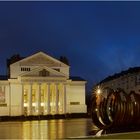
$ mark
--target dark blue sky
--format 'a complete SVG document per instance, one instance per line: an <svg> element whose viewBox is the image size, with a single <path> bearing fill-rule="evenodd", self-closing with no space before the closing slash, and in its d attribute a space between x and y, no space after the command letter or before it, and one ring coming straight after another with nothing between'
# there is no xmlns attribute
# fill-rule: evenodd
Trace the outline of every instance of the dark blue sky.
<svg viewBox="0 0 140 140"><path fill-rule="evenodd" d="M89 87L103 79L108 76L125 69L136 66L140 66L140 2L96 2L94 1L86 2L80 1L82 2L0 2L0 73L5 74L6 61L5 60L13 55L18 53L23 56L27 56L35 53L39 51L43 51L56 58L57 58L61 55L67 56L70 62L71 68L71 75L75 76L77 75L85 78L88 82Z"/></svg>

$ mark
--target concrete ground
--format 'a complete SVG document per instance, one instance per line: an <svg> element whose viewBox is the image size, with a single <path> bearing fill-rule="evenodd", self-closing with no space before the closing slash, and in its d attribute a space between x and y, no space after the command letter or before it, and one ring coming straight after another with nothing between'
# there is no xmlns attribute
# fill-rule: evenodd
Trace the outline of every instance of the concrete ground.
<svg viewBox="0 0 140 140"><path fill-rule="evenodd" d="M73 138L75 137L72 138L72 137L69 139L140 139L140 131L136 131L138 132L132 132L122 133L108 134L103 135L99 136L94 135L96 136L89 136L77 137Z"/></svg>

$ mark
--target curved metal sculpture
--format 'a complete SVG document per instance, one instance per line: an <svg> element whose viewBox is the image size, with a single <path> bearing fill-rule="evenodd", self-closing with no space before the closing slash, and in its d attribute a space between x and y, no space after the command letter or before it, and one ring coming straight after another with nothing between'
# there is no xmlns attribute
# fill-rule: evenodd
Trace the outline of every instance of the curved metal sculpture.
<svg viewBox="0 0 140 140"><path fill-rule="evenodd" d="M116 91L111 90L113 89L106 88L108 89L104 89L102 93L98 94L94 93L92 99L92 109L91 113L93 122L95 125L101 129L105 129L110 127L127 126L136 126L140 125L140 95L135 93L134 91L130 92L130 94L126 94L123 90L120 89Z"/></svg>

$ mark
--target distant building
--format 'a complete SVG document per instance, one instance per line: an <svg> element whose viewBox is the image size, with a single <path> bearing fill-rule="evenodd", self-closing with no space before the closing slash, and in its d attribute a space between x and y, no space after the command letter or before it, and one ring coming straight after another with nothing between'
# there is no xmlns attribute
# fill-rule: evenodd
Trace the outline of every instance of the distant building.
<svg viewBox="0 0 140 140"><path fill-rule="evenodd" d="M69 67L67 59L62 57L63 62L56 59L42 52L40 52L25 58L21 58L19 55L15 55L9 59L7 61L8 72L7 76L0 76L0 116L13 116L28 115L26 116L35 115L43 115L56 114L77 113L87 113L87 108L85 102L85 87L86 81L79 77L70 77L69 72L70 67ZM64 63L67 62L67 64Z"/></svg>
<svg viewBox="0 0 140 140"><path fill-rule="evenodd" d="M140 67L136 67L132 68L127 69L129 70L123 71L121 72L108 77L103 80L99 83L96 85L101 87L103 88L107 88L107 87L111 88L115 90L119 88L123 89L125 92L129 94L131 90L132 91L136 91L135 92L140 94Z"/></svg>

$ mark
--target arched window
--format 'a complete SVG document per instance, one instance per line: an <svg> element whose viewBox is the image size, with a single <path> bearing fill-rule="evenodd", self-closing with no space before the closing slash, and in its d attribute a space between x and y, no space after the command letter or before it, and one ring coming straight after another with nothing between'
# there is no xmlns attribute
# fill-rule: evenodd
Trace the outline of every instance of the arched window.
<svg viewBox="0 0 140 140"><path fill-rule="evenodd" d="M39 76L49 76L49 72L44 69L39 72Z"/></svg>

